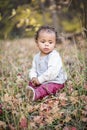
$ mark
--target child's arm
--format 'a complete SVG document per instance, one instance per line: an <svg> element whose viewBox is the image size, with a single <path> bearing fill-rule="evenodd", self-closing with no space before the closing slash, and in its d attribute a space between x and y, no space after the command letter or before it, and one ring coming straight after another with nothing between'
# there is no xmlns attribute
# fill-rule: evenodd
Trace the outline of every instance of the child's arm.
<svg viewBox="0 0 87 130"><path fill-rule="evenodd" d="M39 82L42 83L46 81L50 81L56 78L60 71L62 67L62 61L60 56L59 53L55 53L56 54L52 54L50 57L48 64L48 68L42 75L38 77Z"/></svg>
<svg viewBox="0 0 87 130"><path fill-rule="evenodd" d="M29 78L32 79L33 77L37 77L36 68L35 61L35 57L33 58L32 67L29 72Z"/></svg>

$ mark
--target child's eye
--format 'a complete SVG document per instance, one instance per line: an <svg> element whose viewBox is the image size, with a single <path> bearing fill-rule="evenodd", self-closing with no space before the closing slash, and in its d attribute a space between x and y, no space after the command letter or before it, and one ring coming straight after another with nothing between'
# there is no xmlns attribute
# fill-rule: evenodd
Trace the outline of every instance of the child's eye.
<svg viewBox="0 0 87 130"><path fill-rule="evenodd" d="M48 42L51 44L52 44L52 42Z"/></svg>
<svg viewBox="0 0 87 130"><path fill-rule="evenodd" d="M40 41L43 43L45 43L45 41Z"/></svg>

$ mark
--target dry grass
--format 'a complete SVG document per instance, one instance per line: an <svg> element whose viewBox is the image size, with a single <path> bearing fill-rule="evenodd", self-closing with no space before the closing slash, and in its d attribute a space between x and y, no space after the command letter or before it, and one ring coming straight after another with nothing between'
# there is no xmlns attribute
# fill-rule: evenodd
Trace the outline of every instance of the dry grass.
<svg viewBox="0 0 87 130"><path fill-rule="evenodd" d="M75 130L86 130L87 126L86 124L87 118L87 104L86 106L87 98L87 87L84 83L85 76L84 73L85 69L84 50L84 40L79 41L81 46L78 50L79 47L75 44L71 44L67 41L66 40L63 44L57 45L57 49L60 53L63 60L63 62L68 74L68 80L66 84L66 87L57 94L54 96L49 96L48 98L41 100L43 101L38 101L31 104L29 104L26 98L25 91L26 86L28 83L28 73L29 69L31 66L32 59L34 55L38 50L36 46L36 44L33 39L20 39L22 40L5 41L1 41L0 46L1 50L0 51L0 106L0 120L3 122L0 122L0 129L1 127L1 123L5 123L5 125L2 124L2 129L19 130L33 130L31 129L38 130L67 130L73 130L72 127L76 128ZM24 122L25 126L22 126Z"/></svg>

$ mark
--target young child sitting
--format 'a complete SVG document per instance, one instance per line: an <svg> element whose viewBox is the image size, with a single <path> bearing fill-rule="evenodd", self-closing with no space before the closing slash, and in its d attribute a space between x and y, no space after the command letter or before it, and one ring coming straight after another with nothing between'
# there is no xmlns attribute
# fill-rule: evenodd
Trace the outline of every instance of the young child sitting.
<svg viewBox="0 0 87 130"><path fill-rule="evenodd" d="M55 50L55 48L57 41L57 33L53 27L47 26L41 26L37 32L36 31L36 35L35 40L38 47L40 51L34 56L32 64L32 69L31 67L29 75L30 79L29 86L28 85L26 89L28 98L31 101L37 101L35 100L41 99L46 96L52 94L54 94L64 87L64 84L67 79L67 76L65 70L64 72L62 61L58 51Z"/></svg>

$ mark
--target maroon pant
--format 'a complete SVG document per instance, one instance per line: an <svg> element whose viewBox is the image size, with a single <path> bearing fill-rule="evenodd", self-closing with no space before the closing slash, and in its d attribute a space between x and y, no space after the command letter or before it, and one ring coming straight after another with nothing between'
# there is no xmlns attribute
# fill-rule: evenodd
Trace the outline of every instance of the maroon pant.
<svg viewBox="0 0 87 130"><path fill-rule="evenodd" d="M64 87L64 84L60 84L54 83L51 82L51 83L42 84L38 86L34 87L36 86L33 86L31 82L29 82L29 87L30 85L33 89L35 93L35 99L33 100L41 99L46 96L49 95L54 94Z"/></svg>

